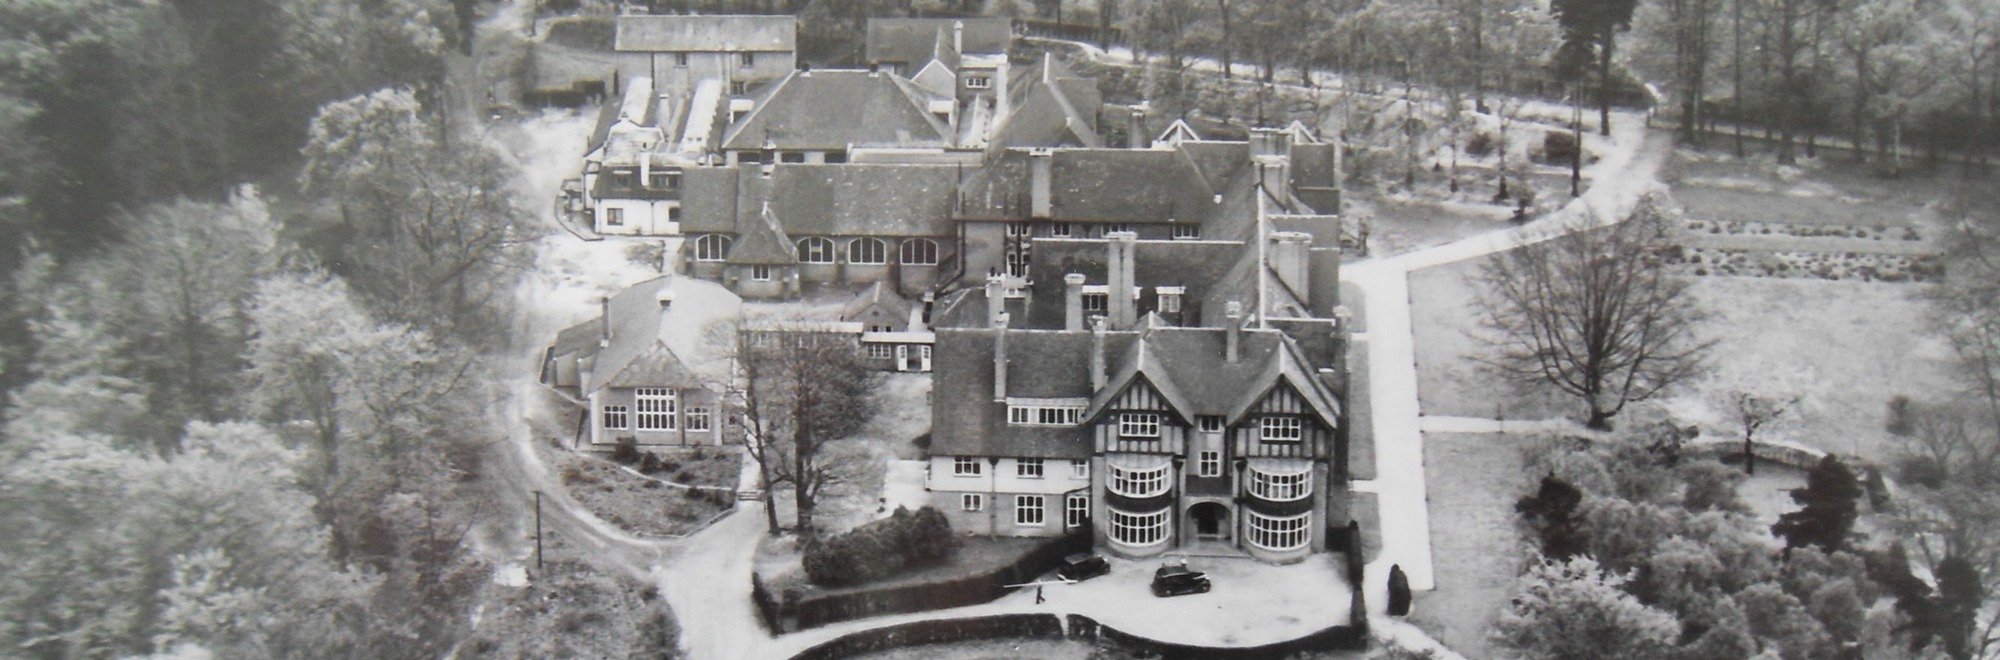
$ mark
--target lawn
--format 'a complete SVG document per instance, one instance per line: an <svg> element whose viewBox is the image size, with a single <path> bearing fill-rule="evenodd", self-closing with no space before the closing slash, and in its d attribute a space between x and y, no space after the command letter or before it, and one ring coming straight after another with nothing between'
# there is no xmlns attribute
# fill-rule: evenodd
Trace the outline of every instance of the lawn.
<svg viewBox="0 0 2000 660"><path fill-rule="evenodd" d="M1454 650L1474 659L1493 656L1485 633L1513 595L1515 579L1528 554L1514 523L1513 502L1532 485L1522 469L1522 450L1533 440L1528 436L1508 434L1425 434L1425 475L1429 484L1430 526L1436 590L1416 593L1411 620Z"/></svg>
<svg viewBox="0 0 2000 660"><path fill-rule="evenodd" d="M1898 394L1935 399L1951 392L1952 350L1931 330L1922 296L1928 285L1787 279L1708 277L1692 280L1691 292L1710 317L1701 324L1701 334L1718 340L1711 358L1714 374L1701 388L1709 391L1797 389L1805 395L1800 415L1761 435L1765 437L1791 440L1829 451L1886 460L1899 445L1884 429L1889 397ZM1728 435L1735 432L1713 404L1689 395L1667 400L1668 406L1714 433Z"/></svg>
<svg viewBox="0 0 2000 660"><path fill-rule="evenodd" d="M1348 466L1351 478L1361 480L1375 479L1376 473L1376 462L1374 448L1372 406L1369 387L1369 360L1366 342L1356 342L1348 355L1350 384L1349 389L1352 394L1347 400L1349 453Z"/></svg>
<svg viewBox="0 0 2000 660"><path fill-rule="evenodd" d="M497 658L670 657L678 647L678 625L657 587L626 576L603 572L572 558L550 561L532 588L487 585L486 599L474 615L476 631L455 656L474 658Z"/></svg>
<svg viewBox="0 0 2000 660"><path fill-rule="evenodd" d="M1576 404L1541 393L1523 392L1485 367L1480 361L1498 357L1497 348L1485 341L1476 305L1477 285L1467 279L1476 275L1483 259L1475 259L1414 271L1410 274L1411 310L1417 368L1420 411L1423 415L1540 420L1575 413Z"/></svg>

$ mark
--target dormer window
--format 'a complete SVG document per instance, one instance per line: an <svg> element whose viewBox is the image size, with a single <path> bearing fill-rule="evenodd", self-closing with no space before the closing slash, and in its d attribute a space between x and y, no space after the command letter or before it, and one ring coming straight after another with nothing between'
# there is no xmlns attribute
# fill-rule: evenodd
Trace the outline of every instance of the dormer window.
<svg viewBox="0 0 2000 660"><path fill-rule="evenodd" d="M1172 229L1171 238L1178 240L1192 240L1199 239L1201 236L1199 225L1191 224L1176 224L1172 225Z"/></svg>
<svg viewBox="0 0 2000 660"><path fill-rule="evenodd" d="M1182 297L1186 288L1178 286L1163 286L1157 288L1158 300L1157 311L1163 314L1176 314L1181 312Z"/></svg>
<svg viewBox="0 0 2000 660"><path fill-rule="evenodd" d="M676 172L651 172L647 184L649 188L661 190L678 190L680 182L680 174Z"/></svg>
<svg viewBox="0 0 2000 660"><path fill-rule="evenodd" d="M1130 232L1134 231L1131 225L1126 223L1108 223L1100 226L1100 236L1107 237L1111 234L1117 232Z"/></svg>
<svg viewBox="0 0 2000 660"><path fill-rule="evenodd" d="M743 52L739 54L739 66L747 68L755 66L756 60L754 52Z"/></svg>
<svg viewBox="0 0 2000 660"><path fill-rule="evenodd" d="M1074 236L1072 226L1069 222L1055 222L1049 224L1049 236L1053 237L1066 238Z"/></svg>
<svg viewBox="0 0 2000 660"><path fill-rule="evenodd" d="M966 80L966 86L970 89L987 89L991 87L992 83L991 78L987 76L968 76Z"/></svg>

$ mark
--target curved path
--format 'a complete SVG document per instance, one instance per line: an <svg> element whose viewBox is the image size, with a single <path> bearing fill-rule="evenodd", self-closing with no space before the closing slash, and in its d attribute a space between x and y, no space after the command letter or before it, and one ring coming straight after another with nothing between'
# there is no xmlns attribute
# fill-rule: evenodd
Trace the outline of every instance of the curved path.
<svg viewBox="0 0 2000 660"><path fill-rule="evenodd" d="M1489 255L1523 245L1544 241L1580 228L1604 226L1621 220L1633 210L1644 193L1658 188L1657 174L1671 148L1666 134L1645 129L1643 115L1627 112L1614 122L1613 148L1593 168L1593 187L1562 209L1527 224L1397 256L1366 260L1343 266L1341 279L1362 289L1366 332L1356 334L1357 345L1367 345L1377 479L1353 483L1354 491L1376 493L1380 509L1382 549L1376 560L1367 565L1365 583L1372 614L1379 614L1385 602L1389 567L1400 564L1414 590L1434 590L1422 432L1425 427L1442 428L1467 425L1457 418L1426 422L1420 417L1408 281L1410 271ZM1399 624L1382 625L1399 639L1415 631Z"/></svg>

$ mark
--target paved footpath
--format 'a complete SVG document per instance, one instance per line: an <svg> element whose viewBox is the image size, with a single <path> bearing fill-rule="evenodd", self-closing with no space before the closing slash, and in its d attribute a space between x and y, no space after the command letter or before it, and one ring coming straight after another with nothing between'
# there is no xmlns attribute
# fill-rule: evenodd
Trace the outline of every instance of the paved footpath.
<svg viewBox="0 0 2000 660"><path fill-rule="evenodd" d="M1644 193L1658 188L1657 173L1670 149L1667 135L1645 129L1642 114L1620 113L1614 124L1614 143L1619 145L1592 168L1593 187L1568 206L1526 225L1495 231L1403 255L1359 261L1343 267L1340 277L1362 289L1367 333L1357 335L1356 345L1367 349L1377 479L1353 482L1353 491L1375 493L1380 510L1382 551L1366 568L1365 585L1371 610L1378 612L1385 606L1387 576L1392 565L1400 565L1414 590L1432 590L1436 586L1431 549L1422 431L1427 427L1443 430L1479 426L1456 418L1426 424L1420 417L1408 281L1410 271L1466 260L1549 239L1578 228L1608 225L1627 216Z"/></svg>

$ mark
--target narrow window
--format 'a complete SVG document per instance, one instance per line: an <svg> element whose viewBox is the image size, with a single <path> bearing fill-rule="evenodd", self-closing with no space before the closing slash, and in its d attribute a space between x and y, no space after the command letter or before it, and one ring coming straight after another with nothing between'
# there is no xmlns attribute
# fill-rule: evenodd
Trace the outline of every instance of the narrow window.
<svg viewBox="0 0 2000 660"><path fill-rule="evenodd" d="M1071 463L1071 471L1073 479L1088 479L1090 475L1089 464L1086 460L1078 460Z"/></svg>
<svg viewBox="0 0 2000 660"><path fill-rule="evenodd" d="M628 417L629 409L624 406L603 406L603 428L610 430L620 430L628 428Z"/></svg>
<svg viewBox="0 0 2000 660"><path fill-rule="evenodd" d="M1221 451L1200 451L1198 457L1198 475L1204 477L1214 477L1222 475L1222 468Z"/></svg>
<svg viewBox="0 0 2000 660"><path fill-rule="evenodd" d="M1080 494L1071 494L1066 497L1065 516L1065 526L1069 528L1082 527L1089 519L1089 500L1087 496Z"/></svg>
<svg viewBox="0 0 2000 660"><path fill-rule="evenodd" d="M772 279L771 267L767 265L760 265L752 265L752 275L751 279L755 281L768 281Z"/></svg>
<svg viewBox="0 0 2000 660"><path fill-rule="evenodd" d="M1197 417L1197 422L1201 431L1208 432L1221 432L1224 428L1224 417L1216 415L1202 415Z"/></svg>

